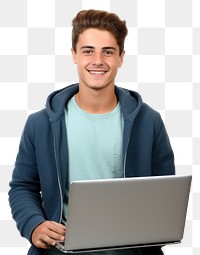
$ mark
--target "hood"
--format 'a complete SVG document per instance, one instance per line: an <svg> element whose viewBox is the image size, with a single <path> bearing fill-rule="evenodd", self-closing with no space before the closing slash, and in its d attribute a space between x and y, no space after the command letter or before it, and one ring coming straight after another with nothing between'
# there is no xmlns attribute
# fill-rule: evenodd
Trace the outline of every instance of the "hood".
<svg viewBox="0 0 200 255"><path fill-rule="evenodd" d="M52 122L54 122L60 119L63 115L65 106L69 99L78 92L79 88L78 84L74 84L59 90L58 90L50 94L47 99L46 104L46 110ZM125 121L133 121L142 107L143 103L141 96L136 92L115 86L115 91L121 106L122 111L124 118Z"/></svg>
<svg viewBox="0 0 200 255"><path fill-rule="evenodd" d="M54 122L60 119L63 115L65 106L69 99L78 92L78 84L74 84L59 90L55 91L48 96L46 103L46 110L52 122Z"/></svg>
<svg viewBox="0 0 200 255"><path fill-rule="evenodd" d="M127 89L121 88L116 86L116 87L115 91L121 106L122 111L124 119L124 121L130 122L129 121L133 122L133 121L139 112L143 104L142 98L141 97L139 93Z"/></svg>

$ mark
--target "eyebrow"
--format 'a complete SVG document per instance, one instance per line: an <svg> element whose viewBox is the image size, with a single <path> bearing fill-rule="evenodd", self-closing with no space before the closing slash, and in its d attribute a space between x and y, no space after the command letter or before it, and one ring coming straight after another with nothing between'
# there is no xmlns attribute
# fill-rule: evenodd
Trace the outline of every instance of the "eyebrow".
<svg viewBox="0 0 200 255"><path fill-rule="evenodd" d="M111 49L115 51L118 50L116 48L111 46L106 46L108 47L103 47L102 50L107 50ZM95 47L93 46L83 46L79 49L83 50L81 49L95 49Z"/></svg>

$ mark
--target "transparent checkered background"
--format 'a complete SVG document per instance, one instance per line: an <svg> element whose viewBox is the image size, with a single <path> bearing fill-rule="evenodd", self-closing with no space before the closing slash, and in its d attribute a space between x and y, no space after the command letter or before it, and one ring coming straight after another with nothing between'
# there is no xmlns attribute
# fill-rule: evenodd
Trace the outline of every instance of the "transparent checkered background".
<svg viewBox="0 0 200 255"><path fill-rule="evenodd" d="M199 237L200 227L200 173L200 38L200 0L88 0L78 0L74 1L62 0L0 0L0 202L0 254L26 255L29 246L28 242L20 236L12 219L8 202L7 192L22 130L27 117L31 113L44 107L47 95L54 90L78 81L76 70L71 57L71 20L79 10L93 8L116 12L121 18L126 20L129 31L125 46L126 54L124 65L120 70L116 80L116 84L140 92L144 100L160 112L166 125L175 154L177 174L193 174L193 179L184 237L182 244L164 248L166 255L200 255L200 241Z"/></svg>

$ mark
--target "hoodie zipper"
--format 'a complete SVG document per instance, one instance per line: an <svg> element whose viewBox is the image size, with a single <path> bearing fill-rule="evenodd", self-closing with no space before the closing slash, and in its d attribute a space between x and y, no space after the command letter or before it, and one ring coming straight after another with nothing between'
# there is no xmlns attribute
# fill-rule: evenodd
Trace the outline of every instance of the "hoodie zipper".
<svg viewBox="0 0 200 255"><path fill-rule="evenodd" d="M126 178L126 169L125 171L126 166L126 162L127 154L128 146L130 138L130 136L129 134L129 138L127 142L126 151L124 157L124 167L123 165L124 171L124 178Z"/></svg>
<svg viewBox="0 0 200 255"><path fill-rule="evenodd" d="M124 179L126 176L125 165L126 167L126 162L127 150L124 157L124 167L123 165L124 170L123 168L124 176L123 175Z"/></svg>
<svg viewBox="0 0 200 255"><path fill-rule="evenodd" d="M128 138L126 143L124 147L125 147L124 160L123 168L124 174L124 179L126 176L126 172L125 167L126 169L126 163L127 155L128 147L130 139L131 132L133 124L132 123L131 128L130 126L127 132L128 132Z"/></svg>
<svg viewBox="0 0 200 255"><path fill-rule="evenodd" d="M52 122L50 118L50 120L51 124L53 133L53 140L54 152L56 167L57 177L59 189L61 203L60 207L60 211L59 222L60 223L62 219L63 203L63 199L61 185L59 175L59 169L60 171L59 164L57 154L56 137L54 127Z"/></svg>

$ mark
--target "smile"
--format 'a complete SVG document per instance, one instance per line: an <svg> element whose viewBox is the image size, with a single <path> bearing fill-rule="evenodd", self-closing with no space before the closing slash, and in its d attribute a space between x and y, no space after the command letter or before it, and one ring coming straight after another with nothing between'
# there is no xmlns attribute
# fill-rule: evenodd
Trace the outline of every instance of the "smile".
<svg viewBox="0 0 200 255"><path fill-rule="evenodd" d="M91 76L91 77L96 78L103 78L107 72L107 70L88 70L88 71Z"/></svg>
<svg viewBox="0 0 200 255"><path fill-rule="evenodd" d="M105 71L88 71L92 74L105 74L107 72Z"/></svg>
<svg viewBox="0 0 200 255"><path fill-rule="evenodd" d="M101 71L89 70L89 73L92 74L97 75L101 75L106 73L106 71Z"/></svg>

